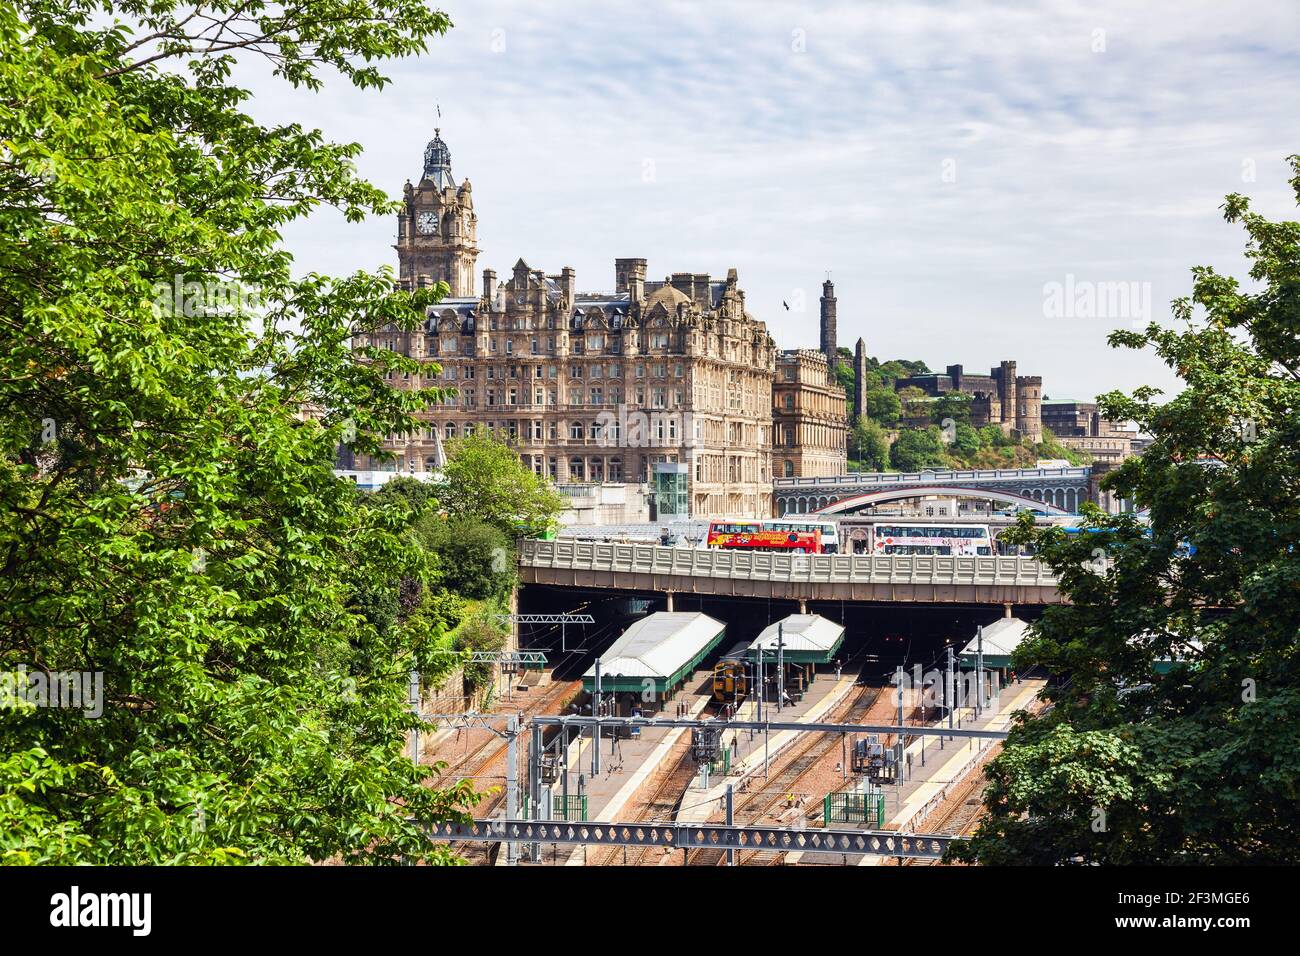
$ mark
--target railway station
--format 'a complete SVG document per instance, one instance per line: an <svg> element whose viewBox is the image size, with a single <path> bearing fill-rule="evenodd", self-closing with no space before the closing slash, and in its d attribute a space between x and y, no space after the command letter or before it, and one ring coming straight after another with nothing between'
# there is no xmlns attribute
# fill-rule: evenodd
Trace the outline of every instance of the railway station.
<svg viewBox="0 0 1300 956"><path fill-rule="evenodd" d="M1005 684L1009 682L1012 655L1025 638L1028 626L1027 622L1015 617L1004 617L983 628L960 652L959 661L962 669L968 671L980 668L986 672L997 672L1000 683Z"/></svg>
<svg viewBox="0 0 1300 956"><path fill-rule="evenodd" d="M727 628L724 624L701 612L656 612L639 619L620 636L583 675L583 689L594 694L597 689L597 672L599 668L599 690L604 699L603 714L629 717L634 710L660 709L677 694L689 676L723 639Z"/></svg>
<svg viewBox="0 0 1300 956"><path fill-rule="evenodd" d="M765 628L750 646L750 658L755 661L762 660L764 665L781 666L784 671L780 676L778 686L792 695L792 700L800 699L815 679L818 665L831 665L844 642L846 628L818 614L793 614Z"/></svg>

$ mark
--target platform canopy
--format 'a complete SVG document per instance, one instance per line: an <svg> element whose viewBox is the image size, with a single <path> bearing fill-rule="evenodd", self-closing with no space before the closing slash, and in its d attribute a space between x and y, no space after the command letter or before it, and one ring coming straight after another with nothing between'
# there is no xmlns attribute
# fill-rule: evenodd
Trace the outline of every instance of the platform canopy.
<svg viewBox="0 0 1300 956"><path fill-rule="evenodd" d="M1200 655L1203 648L1202 642L1194 637L1173 642L1182 646L1176 648L1171 656L1160 656L1153 661L1152 668L1156 674L1168 674L1176 663L1182 663L1196 660ZM1150 632L1144 632L1133 639L1132 643L1136 645L1148 645L1159 642L1168 644L1172 639L1167 635L1162 637Z"/></svg>
<svg viewBox="0 0 1300 956"><path fill-rule="evenodd" d="M1011 654L1025 639L1028 623L1017 618L1011 617L999 619L994 623L983 628L983 659L985 668L1000 669L1011 667ZM960 653L961 666L968 669L976 667L980 640L977 633Z"/></svg>
<svg viewBox="0 0 1300 956"><path fill-rule="evenodd" d="M756 659L761 648L765 661L776 661L779 639L783 642L782 657L786 663L829 663L842 644L845 636L845 627L816 614L794 614L766 627L750 646L750 658Z"/></svg>
<svg viewBox="0 0 1300 956"><path fill-rule="evenodd" d="M637 621L601 655L601 687L603 692L620 691L641 692L653 688L657 694L665 694L682 682L717 645L725 635L725 624L700 612L655 612ZM594 691L595 664L583 676L584 689Z"/></svg>

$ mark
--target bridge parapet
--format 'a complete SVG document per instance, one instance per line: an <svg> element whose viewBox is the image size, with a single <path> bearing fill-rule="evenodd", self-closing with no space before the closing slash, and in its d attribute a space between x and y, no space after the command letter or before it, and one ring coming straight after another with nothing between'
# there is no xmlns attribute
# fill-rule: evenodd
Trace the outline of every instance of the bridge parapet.
<svg viewBox="0 0 1300 956"><path fill-rule="evenodd" d="M778 515L812 514L849 499L862 499L854 507L925 495L951 495L1001 501L1024 507L1038 507L1034 502L1068 513L1077 513L1080 503L1092 498L1093 470L1090 466L1073 467L966 470L937 469L919 472L867 472L825 477L774 479L773 493Z"/></svg>
<svg viewBox="0 0 1300 956"><path fill-rule="evenodd" d="M520 548L521 578L529 583L742 596L762 596L793 599L981 603L1062 603L1050 569L1033 558L908 555L810 555L675 548L649 544L526 540Z"/></svg>
<svg viewBox="0 0 1300 956"><path fill-rule="evenodd" d="M845 486L857 488L861 487L917 484L983 482L1031 482L1057 480L1088 481L1092 470L1086 466L1072 467L972 470L938 469L913 473L899 472L853 472L835 476L796 478L774 478L773 483L775 488L782 491L789 490Z"/></svg>

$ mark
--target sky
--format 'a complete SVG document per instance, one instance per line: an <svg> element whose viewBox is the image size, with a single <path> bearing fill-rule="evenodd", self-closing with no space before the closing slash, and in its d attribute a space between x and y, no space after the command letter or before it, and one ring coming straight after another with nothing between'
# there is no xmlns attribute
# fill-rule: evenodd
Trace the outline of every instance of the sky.
<svg viewBox="0 0 1300 956"><path fill-rule="evenodd" d="M1297 218L1284 157L1300 151L1300 2L1141 2L657 3L433 1L455 25L422 56L389 64L387 89L360 91L331 76L322 94L299 93L255 71L239 77L256 94L249 110L263 122L297 122L364 147L358 170L394 195L421 175L423 148L440 126L457 180L470 178L479 225L478 269L507 273L518 258L550 274L572 265L582 292L613 289L615 257L644 257L651 280L687 270L722 277L735 267L751 314L767 323L780 348L818 347L818 296L828 271L836 286L840 345L865 339L869 354L981 371L1014 358L1021 374L1042 375L1047 397L1082 399L1147 383L1175 391L1176 379L1152 354L1110 349L1107 332L1168 319L1170 300L1188 293L1194 264L1245 277L1243 232L1222 220L1223 196L1241 191L1271 218ZM325 209L285 232L299 270L337 274L395 263L395 218L351 224Z"/></svg>

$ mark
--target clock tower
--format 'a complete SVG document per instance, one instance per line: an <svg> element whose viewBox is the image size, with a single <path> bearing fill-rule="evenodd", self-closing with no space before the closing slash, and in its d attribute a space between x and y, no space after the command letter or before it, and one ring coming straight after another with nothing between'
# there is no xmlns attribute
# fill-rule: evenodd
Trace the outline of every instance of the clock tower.
<svg viewBox="0 0 1300 956"><path fill-rule="evenodd" d="M415 289L441 280L449 283L451 297L471 297L475 295L475 266L477 255L477 218L473 210L470 181L466 179L458 188L451 173L450 151L435 129L435 137L426 147L423 173L417 186L407 182L404 188L404 207L398 217L398 240L395 247L399 255L400 277L405 286Z"/></svg>

